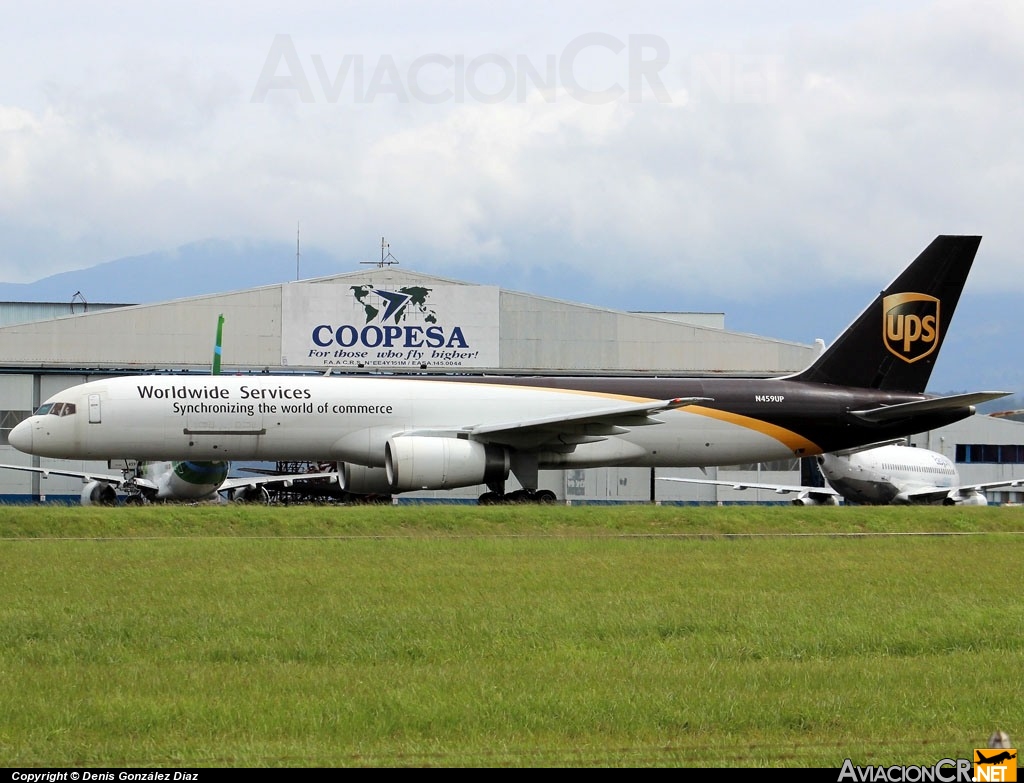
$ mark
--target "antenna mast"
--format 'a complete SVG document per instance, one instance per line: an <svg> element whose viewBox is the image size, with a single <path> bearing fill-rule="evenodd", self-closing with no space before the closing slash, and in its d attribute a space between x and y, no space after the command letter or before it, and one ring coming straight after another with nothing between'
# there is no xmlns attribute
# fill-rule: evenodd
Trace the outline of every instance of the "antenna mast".
<svg viewBox="0 0 1024 783"><path fill-rule="evenodd" d="M76 313L75 312L75 304L76 300L80 300L84 308L83 312L84 311L88 312L88 305L87 301L84 296L80 291L76 291L72 296L70 301L70 305L72 314Z"/></svg>
<svg viewBox="0 0 1024 783"><path fill-rule="evenodd" d="M297 221L296 248L296 281L300 280L299 279L300 248L300 221Z"/></svg>
<svg viewBox="0 0 1024 783"><path fill-rule="evenodd" d="M362 264L374 264L378 266L378 268L390 267L392 265L401 263L390 253L390 244L386 242L385 237L381 236L381 260L378 262L359 262Z"/></svg>

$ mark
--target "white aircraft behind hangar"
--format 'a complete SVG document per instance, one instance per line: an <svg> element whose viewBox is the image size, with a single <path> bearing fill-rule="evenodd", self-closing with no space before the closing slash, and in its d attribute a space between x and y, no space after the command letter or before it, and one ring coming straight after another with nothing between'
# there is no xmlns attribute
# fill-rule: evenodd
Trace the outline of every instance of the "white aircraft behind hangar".
<svg viewBox="0 0 1024 783"><path fill-rule="evenodd" d="M338 473L332 472L260 476L248 478L228 478L229 463L222 461L153 461L136 463L126 462L121 475L6 464L0 464L0 468L38 473L47 479L50 475L80 478L84 484L81 494L81 505L115 505L119 493L125 494L124 504L135 505L151 502L194 502L225 499L237 502L269 499L267 488L275 486L290 488L299 483L336 484L339 480Z"/></svg>
<svg viewBox="0 0 1024 783"><path fill-rule="evenodd" d="M509 500L554 501L554 493L538 489L538 470L597 467L695 467L779 460L850 449L935 429L974 414L975 405L1010 393L987 391L940 397L924 393L981 240L979 236L939 236L867 306L846 330L804 371L781 378L362 376L257 375L253 376L127 376L89 382L59 392L9 433L9 443L21 452L60 459L225 460L338 462L342 490L355 494L394 493L487 485L481 504ZM524 490L505 496L505 481L514 473Z"/></svg>
<svg viewBox="0 0 1024 783"><path fill-rule="evenodd" d="M1024 486L1024 479L1015 479L969 484L960 484L960 476L952 461L942 454L926 449L894 444L887 444L818 455L815 459L828 486L822 487L675 477L657 477L661 480L695 484L726 486L736 490L766 490L779 494L798 493L792 501L793 505L837 505L840 498L851 503L867 505L949 505L988 506L985 489Z"/></svg>

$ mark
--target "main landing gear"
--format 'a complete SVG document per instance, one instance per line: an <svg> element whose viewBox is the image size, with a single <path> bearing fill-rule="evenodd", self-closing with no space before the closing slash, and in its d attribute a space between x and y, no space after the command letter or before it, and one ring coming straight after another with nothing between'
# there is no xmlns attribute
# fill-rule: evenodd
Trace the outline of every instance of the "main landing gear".
<svg viewBox="0 0 1024 783"><path fill-rule="evenodd" d="M510 458L512 472L523 488L505 493L505 482L508 472L500 479L486 481L488 491L478 498L478 505L519 504L542 504L547 505L557 503L557 497L553 491L536 489L538 482L538 460L536 454L513 451Z"/></svg>
<svg viewBox="0 0 1024 783"><path fill-rule="evenodd" d="M557 502L557 496L551 490L532 490L522 489L507 493L491 490L478 497L478 505L523 504L553 504Z"/></svg>

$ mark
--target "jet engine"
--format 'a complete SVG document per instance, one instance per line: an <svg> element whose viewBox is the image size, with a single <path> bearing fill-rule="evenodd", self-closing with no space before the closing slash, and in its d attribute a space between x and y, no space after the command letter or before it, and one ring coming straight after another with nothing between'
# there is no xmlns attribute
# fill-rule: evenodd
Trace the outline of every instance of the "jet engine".
<svg viewBox="0 0 1024 783"><path fill-rule="evenodd" d="M385 469L391 492L397 492L427 489L449 489L506 480L510 471L510 458L507 449L500 446L462 439L445 437L408 436L391 438L385 446Z"/></svg>
<svg viewBox="0 0 1024 783"><path fill-rule="evenodd" d="M941 503L944 505L979 506L987 506L988 502L986 497L983 493L975 491L967 491L962 493L953 492L946 496Z"/></svg>
<svg viewBox="0 0 1024 783"><path fill-rule="evenodd" d="M343 491L360 495L385 495L391 492L390 482L385 468L377 468L347 463L339 463L338 468L340 483L340 487Z"/></svg>
<svg viewBox="0 0 1024 783"><path fill-rule="evenodd" d="M116 505L117 499L117 494L113 485L107 482L97 481L90 481L84 485L81 494L81 504L84 506L90 506L94 505L103 506L111 506Z"/></svg>
<svg viewBox="0 0 1024 783"><path fill-rule="evenodd" d="M835 506L839 505L838 500L835 496L823 493L803 492L791 502L796 506Z"/></svg>
<svg viewBox="0 0 1024 783"><path fill-rule="evenodd" d="M234 503L260 503L269 504L271 499L268 490L263 485L257 486L244 486L235 488L228 493L230 501Z"/></svg>

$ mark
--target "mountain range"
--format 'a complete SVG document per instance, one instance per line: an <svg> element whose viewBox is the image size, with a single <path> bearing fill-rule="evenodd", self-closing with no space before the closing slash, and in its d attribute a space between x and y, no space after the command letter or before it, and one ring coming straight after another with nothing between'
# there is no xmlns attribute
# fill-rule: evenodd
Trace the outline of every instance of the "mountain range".
<svg viewBox="0 0 1024 783"><path fill-rule="evenodd" d="M88 302L142 304L257 287L296 279L296 247L285 242L210 239L191 243L173 249L120 258L87 268L63 272L29 283L0 283L0 301L39 302L69 302L77 293ZM358 268L355 264L343 265L321 249L303 249L299 258L298 272L303 279L341 273Z"/></svg>

